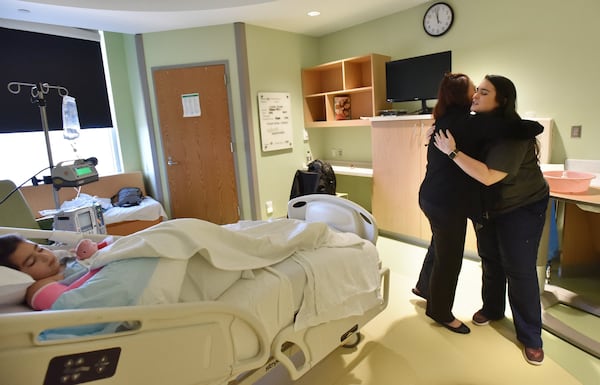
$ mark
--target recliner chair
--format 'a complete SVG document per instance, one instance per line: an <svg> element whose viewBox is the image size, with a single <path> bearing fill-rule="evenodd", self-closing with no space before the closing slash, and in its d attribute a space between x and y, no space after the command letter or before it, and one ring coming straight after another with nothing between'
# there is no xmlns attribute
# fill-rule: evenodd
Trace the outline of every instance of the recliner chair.
<svg viewBox="0 0 600 385"><path fill-rule="evenodd" d="M0 180L0 202L8 195L13 192L11 196L5 201L0 204L0 226L7 227L16 227L23 228L40 229L40 227L20 190L18 190L13 182L9 180Z"/></svg>

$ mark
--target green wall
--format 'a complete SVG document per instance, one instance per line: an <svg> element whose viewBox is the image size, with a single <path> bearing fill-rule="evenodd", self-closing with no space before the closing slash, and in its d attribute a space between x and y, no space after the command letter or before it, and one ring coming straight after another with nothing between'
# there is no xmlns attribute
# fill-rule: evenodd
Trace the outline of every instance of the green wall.
<svg viewBox="0 0 600 385"><path fill-rule="evenodd" d="M518 90L518 108L522 116L550 117L554 119L552 162L561 164L566 158L599 159L600 130L597 126L595 108L596 93L600 86L600 77L596 76L600 53L596 48L600 42L600 34L596 31L597 17L600 12L600 2L592 0L574 0L569 2L557 0L454 0L449 2L457 15L451 30L441 38L433 38L423 33L422 17L430 3L326 36L320 39L321 60L326 61L373 52L390 55L393 60L452 49L454 71L467 73L477 83L488 73L505 75L514 81ZM569 138L572 125L582 125L582 138ZM351 146L342 139L338 146Z"/></svg>
<svg viewBox="0 0 600 385"><path fill-rule="evenodd" d="M387 55L397 59L447 50L453 51L453 70L468 73L477 84L486 73L502 74L514 80L519 92L518 107L523 116L549 117L554 119L552 162L561 164L566 158L599 159L600 130L596 126L593 107L600 80L593 72L600 60L597 48L600 37L595 31L596 15L600 13L600 2L593 0L574 0L567 2L556 0L450 0L456 15L453 27L445 36L430 38L422 29L423 14L430 3L319 38L314 38L245 24L249 89L243 89L238 76L237 42L234 24L146 34L142 35L154 127L158 127L155 113L151 67L227 60L229 64L234 133L241 190L243 219L266 219L265 201L273 201L275 211L273 217L285 216L292 176L305 162L306 150L311 149L314 158L331 159L331 148L344 149L340 160L369 162L371 158L370 130L368 126L308 129L310 142L303 141L303 107L301 87L301 68L373 52ZM129 171L140 163L147 174L152 172L148 159L154 156L163 159L160 143L156 154L148 153L148 139L143 136L148 124L144 119L141 93L143 89L136 71L134 36L111 37L115 64L111 63L111 77L127 82L125 73L112 70L122 59L129 75L130 101L120 99L116 109L126 167ZM256 98L257 92L290 92L295 145L292 150L261 152ZM342 177L339 191L349 192L352 200L368 202L369 184L356 177ZM242 108L244 95L249 95L251 105L247 127L243 127L246 112ZM572 125L582 125L582 138L569 138ZM251 175L256 177L258 191L251 197ZM252 217L251 205L256 205L256 218ZM412 105L399 105L398 108L417 109ZM163 164L158 171L164 175ZM256 157L249 162L248 155Z"/></svg>
<svg viewBox="0 0 600 385"><path fill-rule="evenodd" d="M292 180L296 170L305 164L305 155L310 146L303 139L304 124L303 119L303 100L301 82L301 68L313 65L317 62L317 39L300 35L248 25L246 26L250 83L250 90L253 114L252 123L254 130L258 185L259 218L282 217L286 216ZM258 92L289 92L292 103L291 117L293 130L293 149L281 150L264 152L261 148L257 98ZM267 215L265 205L267 201L272 201L274 210L272 215Z"/></svg>

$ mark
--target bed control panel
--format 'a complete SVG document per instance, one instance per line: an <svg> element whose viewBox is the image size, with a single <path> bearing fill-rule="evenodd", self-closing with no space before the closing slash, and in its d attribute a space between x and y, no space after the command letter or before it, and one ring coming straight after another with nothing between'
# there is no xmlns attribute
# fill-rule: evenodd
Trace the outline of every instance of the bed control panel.
<svg viewBox="0 0 600 385"><path fill-rule="evenodd" d="M50 360L43 385L66 385L79 384L83 383L111 377L115 374L118 361L121 351L119 347L74 354L55 357Z"/></svg>

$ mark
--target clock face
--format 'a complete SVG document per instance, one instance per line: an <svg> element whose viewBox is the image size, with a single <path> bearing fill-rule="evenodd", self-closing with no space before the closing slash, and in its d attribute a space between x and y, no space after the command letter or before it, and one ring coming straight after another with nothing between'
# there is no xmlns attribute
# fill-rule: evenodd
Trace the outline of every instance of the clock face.
<svg viewBox="0 0 600 385"><path fill-rule="evenodd" d="M437 37L446 33L452 25L453 21L453 11L449 4L440 2L432 5L426 12L423 19L423 25L425 32L431 36Z"/></svg>

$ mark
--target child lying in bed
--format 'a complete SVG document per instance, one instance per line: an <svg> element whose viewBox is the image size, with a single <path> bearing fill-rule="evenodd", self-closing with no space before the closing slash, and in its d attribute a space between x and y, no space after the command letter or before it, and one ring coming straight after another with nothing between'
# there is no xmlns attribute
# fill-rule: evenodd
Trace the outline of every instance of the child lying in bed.
<svg viewBox="0 0 600 385"><path fill-rule="evenodd" d="M48 310L62 293L79 287L101 269L90 270L78 261L89 257L99 248L103 247L104 241L98 245L89 240L83 240L79 243L75 254L66 250L51 250L29 241L17 234L0 235L0 265L18 270L31 276L36 281L27 289L26 301L29 306L36 310Z"/></svg>

